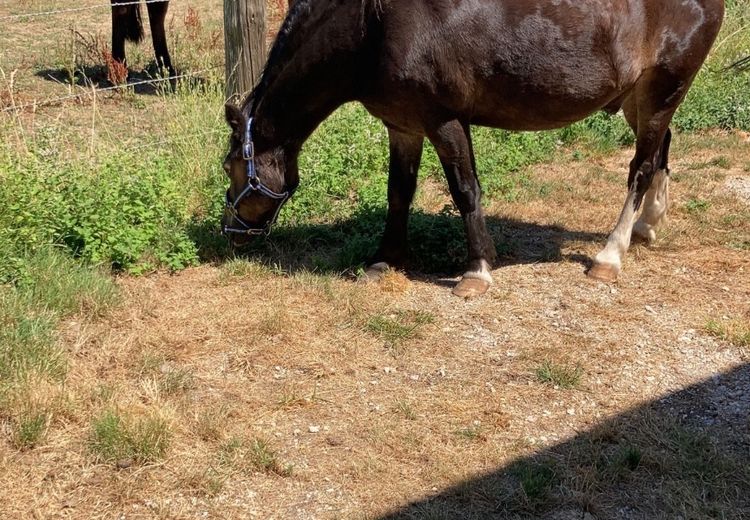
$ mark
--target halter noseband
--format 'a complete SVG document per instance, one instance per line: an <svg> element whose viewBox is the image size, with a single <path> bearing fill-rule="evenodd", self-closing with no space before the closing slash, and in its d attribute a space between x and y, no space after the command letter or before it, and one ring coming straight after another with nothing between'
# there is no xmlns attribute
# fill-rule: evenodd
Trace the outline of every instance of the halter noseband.
<svg viewBox="0 0 750 520"><path fill-rule="evenodd" d="M254 144L252 138L252 128L253 118L249 117L247 122L244 141L242 146L243 158L247 163L247 185L233 202L228 189L225 196L225 206L232 218L230 225L224 225L222 230L223 234L236 234L255 235L268 234L276 221L282 207L292 195L292 191L288 190L282 193L278 193L266 187L257 175L255 161ZM266 225L260 228L254 227L243 220L238 211L239 204L246 198L255 192L272 199L281 201L277 207L271 219ZM235 223L242 227L229 227Z"/></svg>

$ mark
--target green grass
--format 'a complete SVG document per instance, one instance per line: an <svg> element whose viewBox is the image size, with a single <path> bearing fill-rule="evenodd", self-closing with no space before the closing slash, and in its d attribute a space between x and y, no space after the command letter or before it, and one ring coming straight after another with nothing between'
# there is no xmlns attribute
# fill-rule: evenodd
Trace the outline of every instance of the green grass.
<svg viewBox="0 0 750 520"><path fill-rule="evenodd" d="M118 301L118 291L112 280L105 272L85 267L72 259L57 248L41 247L37 252L24 254L24 276L17 279L15 285L0 285L0 383L19 378L30 372L44 374L61 381L66 371L65 355L55 343L55 328L59 319L77 313L100 314Z"/></svg>
<svg viewBox="0 0 750 520"><path fill-rule="evenodd" d="M527 463L522 463L514 472L519 482L520 488L526 501L533 504L544 499L554 483L556 475L554 468L551 462L531 462Z"/></svg>
<svg viewBox="0 0 750 520"><path fill-rule="evenodd" d="M14 446L18 449L28 449L37 445L44 435L47 429L49 421L48 413L40 412L26 414L19 418L13 426L12 441Z"/></svg>
<svg viewBox="0 0 750 520"><path fill-rule="evenodd" d="M119 412L112 410L107 410L93 421L89 446L91 451L99 461L110 463L120 463L124 462L144 464L157 461L163 458L169 446L171 438L171 432L169 426L165 420L156 416L141 418L137 420L124 416Z"/></svg>
<svg viewBox="0 0 750 520"><path fill-rule="evenodd" d="M11 289L0 287L0 383L23 377L23 375L32 372L46 374L60 381L66 373L67 365L63 351L54 344L55 316L49 313L32 309L22 295Z"/></svg>
<svg viewBox="0 0 750 520"><path fill-rule="evenodd" d="M710 201L702 199L694 198L690 198L684 205L685 210L691 215L695 216L699 216L704 214L708 211L711 206Z"/></svg>
<svg viewBox="0 0 750 520"><path fill-rule="evenodd" d="M468 441L477 441L482 440L486 437L483 436L481 426L477 425L473 425L468 427L460 428L454 431L455 435Z"/></svg>
<svg viewBox="0 0 750 520"><path fill-rule="evenodd" d="M383 339L388 346L393 352L398 353L402 350L404 343L408 340L417 337L419 329L423 326L434 321L434 316L426 311L397 311L388 315L380 314L371 317L365 324L365 330Z"/></svg>
<svg viewBox="0 0 750 520"><path fill-rule="evenodd" d="M234 436L223 443L219 450L218 457L219 465L227 469L235 468L245 471L259 472L284 477L290 477L293 473L293 465L282 463L277 453L266 440L258 437L254 438L247 442L241 438Z"/></svg>
<svg viewBox="0 0 750 520"><path fill-rule="evenodd" d="M248 451L248 454L251 465L259 471L286 477L292 475L293 471L293 467L289 464L285 465L280 462L276 453L270 446L268 442L260 438L256 438L251 440Z"/></svg>
<svg viewBox="0 0 750 520"><path fill-rule="evenodd" d="M189 369L179 368L166 372L159 380L159 388L162 393L167 396L172 396L182 394L194 388L196 384L194 373Z"/></svg>
<svg viewBox="0 0 750 520"><path fill-rule="evenodd" d="M738 319L732 320L723 320L709 319L703 328L711 335L727 342L739 348L750 348L750 321Z"/></svg>
<svg viewBox="0 0 750 520"><path fill-rule="evenodd" d="M583 373L583 369L580 365L570 366L556 364L549 361L544 361L535 371L536 377L540 382L554 385L560 388L567 389L577 388L580 383Z"/></svg>

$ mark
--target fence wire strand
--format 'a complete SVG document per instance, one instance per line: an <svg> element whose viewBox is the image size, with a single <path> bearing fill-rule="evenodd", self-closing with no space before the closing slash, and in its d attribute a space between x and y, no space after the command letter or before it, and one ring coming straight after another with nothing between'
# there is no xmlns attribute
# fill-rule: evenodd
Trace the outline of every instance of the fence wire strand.
<svg viewBox="0 0 750 520"><path fill-rule="evenodd" d="M98 9L127 6L134 5L138 5L142 3L148 4L168 2L170 0L134 0L132 1L128 1L106 4L100 4L80 7L55 10L43 11L9 15L7 15L0 17L0 21L25 19L43 16L50 16L59 14L79 12L84 11Z"/></svg>

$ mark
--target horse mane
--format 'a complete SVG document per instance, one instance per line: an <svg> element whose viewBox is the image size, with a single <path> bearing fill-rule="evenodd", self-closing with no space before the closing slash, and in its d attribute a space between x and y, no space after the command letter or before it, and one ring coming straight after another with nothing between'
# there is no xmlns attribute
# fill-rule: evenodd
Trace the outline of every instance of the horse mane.
<svg viewBox="0 0 750 520"><path fill-rule="evenodd" d="M296 30L299 25L310 13L313 3L320 4L332 0L295 0L291 5L274 40L265 65L258 83L241 104L241 108L244 113L251 115L257 107L257 102L261 100L283 64L283 56L287 51L291 34ZM383 0L361 0L361 29L364 33L366 24L365 23L369 9L371 9L379 16L383 9Z"/></svg>

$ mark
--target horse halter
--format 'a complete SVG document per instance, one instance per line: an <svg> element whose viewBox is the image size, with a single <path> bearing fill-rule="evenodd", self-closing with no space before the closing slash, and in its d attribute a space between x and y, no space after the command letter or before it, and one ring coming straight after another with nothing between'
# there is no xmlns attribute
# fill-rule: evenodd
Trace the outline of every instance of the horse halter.
<svg viewBox="0 0 750 520"><path fill-rule="evenodd" d="M242 150L244 159L247 163L247 185L233 202L229 188L226 192L225 199L225 207L233 219L229 225L223 225L222 234L235 234L254 235L269 234L272 227L275 223L283 206L292 195L292 191L288 190L280 194L265 186L257 174L255 162L255 151L252 139L252 128L253 118L248 118ZM240 203L252 193L256 193L272 199L281 201L278 205L271 219L262 227L254 227L243 220L239 214L238 208ZM235 223L242 227L229 227Z"/></svg>

